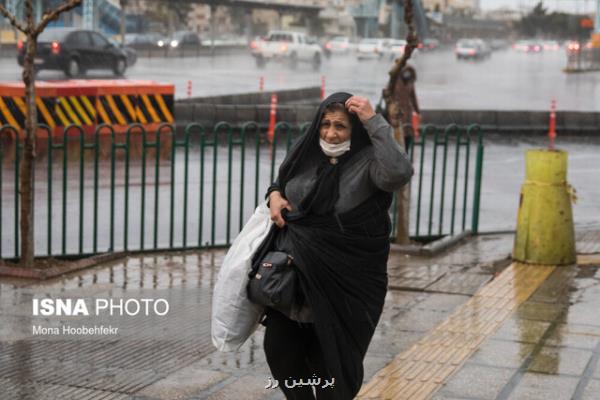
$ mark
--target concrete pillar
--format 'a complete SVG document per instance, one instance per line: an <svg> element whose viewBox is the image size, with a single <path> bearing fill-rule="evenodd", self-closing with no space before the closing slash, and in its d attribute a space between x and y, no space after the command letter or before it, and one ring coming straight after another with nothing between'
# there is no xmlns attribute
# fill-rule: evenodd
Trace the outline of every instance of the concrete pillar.
<svg viewBox="0 0 600 400"><path fill-rule="evenodd" d="M93 0L83 0L82 5L82 27L85 29L93 29L95 28L94 24L95 20L95 5Z"/></svg>
<svg viewBox="0 0 600 400"><path fill-rule="evenodd" d="M400 38L400 25L403 21L403 7L400 5L398 0L394 0L391 5L390 24L390 37L396 39Z"/></svg>
<svg viewBox="0 0 600 400"><path fill-rule="evenodd" d="M126 10L127 0L120 0L119 2L121 7L120 26L120 32L121 42L124 46L125 39L124 38L126 31Z"/></svg>

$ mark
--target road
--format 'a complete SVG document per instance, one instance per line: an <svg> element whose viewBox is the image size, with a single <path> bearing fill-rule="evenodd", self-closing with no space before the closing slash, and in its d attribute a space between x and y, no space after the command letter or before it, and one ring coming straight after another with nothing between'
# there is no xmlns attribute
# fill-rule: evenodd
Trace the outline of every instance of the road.
<svg viewBox="0 0 600 400"><path fill-rule="evenodd" d="M433 109L548 110L552 98L556 98L558 110L594 111L600 109L600 73L567 74L561 71L567 63L564 51L535 54L518 53L510 49L494 52L490 59L476 62L456 60L451 50L417 54L413 62L418 72L417 91L422 108ZM392 64L390 60L357 61L354 56L338 56L324 61L321 71L315 72L307 65L300 65L295 72L278 64L270 64L263 70L257 68L252 57L246 53L211 57L188 58L141 58L126 74L127 79L147 79L176 84L176 97L186 97L187 80L192 80L193 96L204 96L257 91L259 87L259 76L265 76L265 90L295 88L320 85L322 74L326 77L326 93L342 90L365 95L376 101L387 80L387 73ZM0 62L0 81L20 80L20 73L15 60L3 58ZM65 78L61 72L43 71L39 75L39 79L53 80ZM106 71L90 71L90 78L110 79L114 78Z"/></svg>
<svg viewBox="0 0 600 400"><path fill-rule="evenodd" d="M458 62L449 51L419 54L415 60L419 78L417 88L422 108L545 110L552 97L556 97L559 109L580 110L600 110L600 73L568 75L561 72L565 57L561 52L531 55L506 50L494 53L491 59L480 62ZM321 72L312 72L308 66L300 66L296 72L277 65L269 65L263 70L257 70L250 56L232 55L213 58L143 59L126 74L129 79L152 79L176 84L178 97L184 94L188 79L193 79L194 96L256 91L260 75L265 75L265 90L319 85L321 74L327 76L327 91L347 90L377 99L377 92L384 84L389 63L374 61L358 62L351 57L337 57L325 62ZM543 139L489 136L486 141L482 189L480 227L482 231L514 229L520 188L524 178L524 154L527 149L545 146ZM227 192L227 149L220 148L216 179L216 196L212 198L214 182L210 165L205 170L203 222L200 230L199 159L197 149L190 151L190 182L187 220L188 246L198 242L198 232L202 231L202 243L210 241L212 234L212 205L216 204L215 241L222 243L226 236ZM579 202L574 207L574 219L578 226L600 226L600 179L598 175L600 138L572 138L558 137L557 146L570 152L568 181L578 190ZM260 176L257 187L254 179L255 163L251 149L246 158L244 186L241 185L239 152L234 152L233 163L230 233L232 239L239 230L241 192L245 192L242 219L247 218L253 210L256 186L260 197L269 183L270 167L268 149L264 149L259 164ZM1 257L12 256L14 247L14 171L6 156L2 171ZM78 155L69 155L67 191L66 250L73 253L78 247L79 172ZM132 161L130 181L128 242L136 249L140 244L141 200L141 170L138 159ZM46 162L42 157L36 169L36 217L40 225L36 229L37 249L44 255L47 250L47 211ZM160 167L158 238L159 247L169 243L170 168L168 162ZM108 248L108 213L110 202L109 161L105 158L100 163L99 218L99 250ZM60 167L60 153L54 165L51 227L53 239L52 253L61 253L62 174ZM115 202L115 251L124 247L124 188L123 160L117 162ZM174 202L174 245L182 245L183 155L178 151ZM146 248L152 246L154 215L153 158L148 158L147 181L144 240ZM92 192L92 164L88 159L85 169L84 251L91 251ZM0 82L20 78L15 60L1 59L0 64ZM63 79L62 73L42 71L40 79ZM431 172L426 164L423 187L427 187ZM91 78L112 78L105 73L92 71ZM447 225L449 200L445 200L444 211ZM427 198L423 200L423 210L428 210Z"/></svg>

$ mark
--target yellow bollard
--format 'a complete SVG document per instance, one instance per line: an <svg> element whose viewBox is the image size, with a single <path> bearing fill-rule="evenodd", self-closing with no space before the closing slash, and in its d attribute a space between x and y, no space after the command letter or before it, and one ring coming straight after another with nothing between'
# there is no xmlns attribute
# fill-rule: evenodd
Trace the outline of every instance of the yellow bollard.
<svg viewBox="0 0 600 400"><path fill-rule="evenodd" d="M572 196L572 191L566 180L567 164L567 153L559 150L529 150L526 154L526 180L521 189L516 235L513 252L513 258L518 261L535 264L563 265L576 263L576 257L574 231L571 204Z"/></svg>

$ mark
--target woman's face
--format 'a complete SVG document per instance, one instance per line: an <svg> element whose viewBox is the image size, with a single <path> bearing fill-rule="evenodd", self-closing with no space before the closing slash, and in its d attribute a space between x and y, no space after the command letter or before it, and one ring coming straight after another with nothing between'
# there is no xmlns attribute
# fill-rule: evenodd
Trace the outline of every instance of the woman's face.
<svg viewBox="0 0 600 400"><path fill-rule="evenodd" d="M335 111L333 112L328 112L323 115L320 126L320 138L331 144L338 144L349 140L351 136L351 125L349 117L347 113L342 111Z"/></svg>

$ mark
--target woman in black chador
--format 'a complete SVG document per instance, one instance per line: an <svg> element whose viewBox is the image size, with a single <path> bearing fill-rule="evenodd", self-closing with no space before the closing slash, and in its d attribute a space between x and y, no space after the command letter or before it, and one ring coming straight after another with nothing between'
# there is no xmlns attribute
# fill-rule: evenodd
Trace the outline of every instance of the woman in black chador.
<svg viewBox="0 0 600 400"><path fill-rule="evenodd" d="M271 218L278 227L262 245L273 249L286 252L292 256L301 289L298 304L288 310L266 309L264 348L270 369L288 399L315 399L328 399L353 399L359 391L363 378L363 360L382 311L387 285L386 267L389 251L390 220L389 215L392 193L408 182L412 174L412 167L406 155L394 140L392 129L382 116L376 113L367 99L345 93L335 93L322 102L309 129L293 146L280 167L278 179L268 190ZM316 379L333 385L315 385Z"/></svg>

